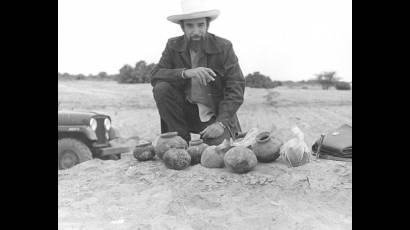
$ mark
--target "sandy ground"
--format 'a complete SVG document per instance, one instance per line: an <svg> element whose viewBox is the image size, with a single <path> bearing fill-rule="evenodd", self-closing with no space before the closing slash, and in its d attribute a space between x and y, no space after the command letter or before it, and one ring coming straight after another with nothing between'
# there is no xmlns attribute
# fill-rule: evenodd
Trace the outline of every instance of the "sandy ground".
<svg viewBox="0 0 410 230"><path fill-rule="evenodd" d="M122 155L122 159L117 161L95 159L78 165L68 170L58 171L58 219L59 229L253 229L352 229L352 163L326 160L313 161L301 167L289 168L281 158L272 163L259 163L254 170L246 174L234 174L224 169L210 169L195 165L181 171L167 169L161 161L138 162L130 152ZM285 141L292 137L289 129L296 124L305 134L306 143L310 145L323 132L327 132L345 123L352 124L352 98L351 91L332 91L291 89L281 88L270 90L246 88L245 101L238 114L243 130L255 127L261 130L269 130ZM114 82L70 81L59 82L59 99L64 109L101 111L109 114L113 119L113 125L119 129L123 138L117 142L133 147L140 139L153 140L159 133L159 118L152 98L151 87L147 85L121 85Z"/></svg>

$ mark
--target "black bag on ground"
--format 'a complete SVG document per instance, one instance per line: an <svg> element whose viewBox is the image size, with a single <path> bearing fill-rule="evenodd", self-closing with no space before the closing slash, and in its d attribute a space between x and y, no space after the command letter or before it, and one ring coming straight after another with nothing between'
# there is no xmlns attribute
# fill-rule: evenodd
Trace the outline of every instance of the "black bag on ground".
<svg viewBox="0 0 410 230"><path fill-rule="evenodd" d="M319 158L336 160L347 161L352 161L352 126L345 124L335 130L329 133L324 136L322 144L320 148ZM312 151L315 156L319 148L320 142L320 138L312 145Z"/></svg>

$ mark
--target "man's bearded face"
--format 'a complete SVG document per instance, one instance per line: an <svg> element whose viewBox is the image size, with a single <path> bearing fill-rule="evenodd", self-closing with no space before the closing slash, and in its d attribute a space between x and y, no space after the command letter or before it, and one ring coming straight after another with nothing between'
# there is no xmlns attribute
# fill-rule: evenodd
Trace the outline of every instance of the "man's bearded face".
<svg viewBox="0 0 410 230"><path fill-rule="evenodd" d="M207 25L206 18L200 18L198 19L194 19L184 20L183 22L183 26L185 35L188 39L189 43L189 47L195 50L197 50L201 47L207 32Z"/></svg>

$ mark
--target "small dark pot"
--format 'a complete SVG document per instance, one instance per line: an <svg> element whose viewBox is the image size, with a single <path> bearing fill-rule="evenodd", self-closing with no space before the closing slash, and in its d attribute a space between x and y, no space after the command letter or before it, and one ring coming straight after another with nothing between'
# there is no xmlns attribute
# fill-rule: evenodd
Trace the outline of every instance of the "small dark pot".
<svg viewBox="0 0 410 230"><path fill-rule="evenodd" d="M256 142L252 145L252 149L256 156L259 162L266 162L264 163L275 161L280 155L280 148L283 144L283 142L279 139L274 137L268 132L262 132L256 136Z"/></svg>
<svg viewBox="0 0 410 230"><path fill-rule="evenodd" d="M152 142L145 142L147 143L143 143L136 145L133 151L133 155L137 160L141 161L145 161L153 159L154 155L155 157L154 147L152 146Z"/></svg>
<svg viewBox="0 0 410 230"><path fill-rule="evenodd" d="M162 159L165 152L171 148L186 149L187 149L188 145L186 141L181 137L177 135L177 132L167 132L169 133L165 133L161 134L154 149L155 152L158 157L158 158Z"/></svg>
<svg viewBox="0 0 410 230"><path fill-rule="evenodd" d="M191 165L194 165L200 163L201 159L201 156L203 152L208 146L207 144L203 143L203 140L201 139L197 139L199 140L194 140L189 142L189 146L187 150L187 151L191 157Z"/></svg>

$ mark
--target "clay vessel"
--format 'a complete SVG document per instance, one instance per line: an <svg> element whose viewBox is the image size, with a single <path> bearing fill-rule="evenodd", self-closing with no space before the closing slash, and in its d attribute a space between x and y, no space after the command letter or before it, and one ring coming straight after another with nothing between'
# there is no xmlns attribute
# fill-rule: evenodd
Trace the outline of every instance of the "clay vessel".
<svg viewBox="0 0 410 230"><path fill-rule="evenodd" d="M224 163L227 168L232 171L236 173L245 173L251 171L257 164L257 159L253 151L248 148L240 146L236 146L238 147L234 147L227 151L224 157Z"/></svg>
<svg viewBox="0 0 410 230"><path fill-rule="evenodd" d="M190 165L191 161L191 157L185 149L169 148L171 149L167 150L163 156L163 160L167 168L178 170L181 170L186 168Z"/></svg>
<svg viewBox="0 0 410 230"><path fill-rule="evenodd" d="M252 145L252 149L256 156L258 161L261 162L266 162L264 163L275 161L280 155L280 148L283 144L283 142L279 139L274 137L268 132L262 132L256 136L256 142Z"/></svg>
<svg viewBox="0 0 410 230"><path fill-rule="evenodd" d="M185 140L181 137L177 135L177 132L168 132L160 135L156 144L154 148L155 154L156 154L158 158L162 159L165 152L171 148L171 147L185 149L187 148L187 144Z"/></svg>
<svg viewBox="0 0 410 230"><path fill-rule="evenodd" d="M201 156L203 152L208 146L207 144L203 143L203 140L201 139L197 139L199 140L193 140L189 142L189 146L187 150L187 151L191 157L191 165L194 165L200 163L201 159Z"/></svg>
<svg viewBox="0 0 410 230"><path fill-rule="evenodd" d="M133 151L133 155L137 160L141 161L145 161L153 159L154 155L155 157L154 147L152 146L152 142L145 142L137 145L135 147Z"/></svg>
<svg viewBox="0 0 410 230"><path fill-rule="evenodd" d="M209 168L223 168L224 166L224 162L223 157L224 159L225 152L221 150L218 146L212 146L214 145L207 147L202 153L200 162L202 166Z"/></svg>

